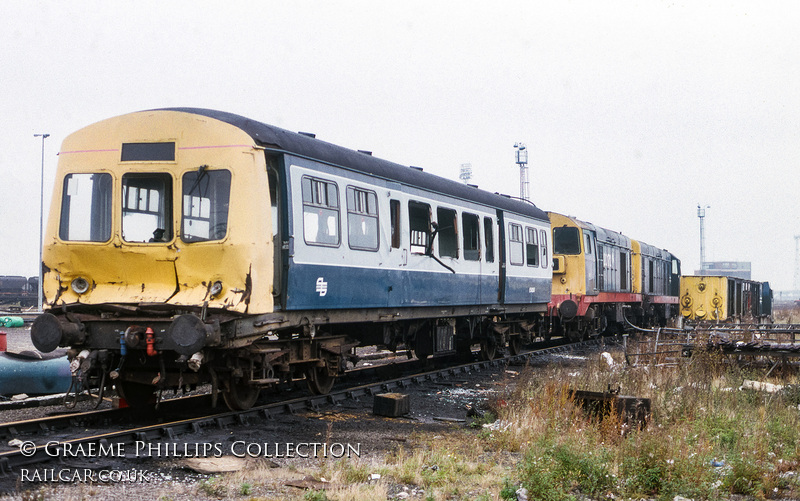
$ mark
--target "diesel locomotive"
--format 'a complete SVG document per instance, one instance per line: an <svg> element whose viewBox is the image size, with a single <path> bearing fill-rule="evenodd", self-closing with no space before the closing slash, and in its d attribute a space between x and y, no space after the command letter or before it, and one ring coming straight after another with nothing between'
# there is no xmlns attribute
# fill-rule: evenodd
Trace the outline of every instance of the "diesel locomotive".
<svg viewBox="0 0 800 501"><path fill-rule="evenodd" d="M575 218L550 212L549 216L552 228L553 263L552 299L549 317L556 333L575 339L605 332L610 328L618 332L623 328L625 317L639 326L665 325L678 314L678 300L680 281L680 260L667 251L627 237L620 233L593 225Z"/></svg>
<svg viewBox="0 0 800 501"><path fill-rule="evenodd" d="M34 321L30 335L36 348L46 353L60 346L68 347L73 369L83 382L115 389L131 406L152 402L159 392L208 382L233 410L252 407L262 388L304 377L312 393L326 393L354 355L356 345L405 346L421 357L469 350L476 344L487 359L501 350L518 351L521 344L550 331L553 249L549 216L532 204L491 193L317 139L313 134L291 132L225 112L185 108L144 111L105 120L71 134L62 144L43 250L45 312ZM570 325L564 301L559 302L560 326ZM562 253L561 265L571 266L573 256Z"/></svg>

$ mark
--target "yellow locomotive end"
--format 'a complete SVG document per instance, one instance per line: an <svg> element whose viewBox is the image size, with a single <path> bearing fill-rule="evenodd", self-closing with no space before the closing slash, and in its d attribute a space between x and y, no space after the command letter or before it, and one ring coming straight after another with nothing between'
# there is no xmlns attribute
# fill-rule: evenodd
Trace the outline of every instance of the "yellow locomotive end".
<svg viewBox="0 0 800 501"><path fill-rule="evenodd" d="M267 313L272 311L272 237L270 197L264 156L249 135L237 127L208 117L176 111L160 110L134 113L98 122L70 135L63 141L43 252L45 302L50 308L73 304L97 305L102 304L134 305L163 304L221 309L242 313Z"/></svg>
<svg viewBox="0 0 800 501"><path fill-rule="evenodd" d="M715 321L727 319L730 315L727 310L728 300L728 278L721 276L682 276L680 280L680 306L682 316L688 320L699 320Z"/></svg>

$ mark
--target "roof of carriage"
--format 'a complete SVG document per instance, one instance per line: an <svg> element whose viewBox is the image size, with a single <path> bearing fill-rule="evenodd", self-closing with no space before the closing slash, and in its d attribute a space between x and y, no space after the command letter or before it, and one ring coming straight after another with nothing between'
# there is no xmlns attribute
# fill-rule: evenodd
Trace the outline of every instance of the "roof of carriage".
<svg viewBox="0 0 800 501"><path fill-rule="evenodd" d="M374 157L370 154L357 151L326 142L307 135L290 131L227 112L198 108L168 108L164 111L176 111L206 116L232 125L242 130L252 137L257 144L268 149L308 158L402 184L428 190L535 218L544 221L549 221L546 213L531 203L518 200L502 195L481 190L475 187L437 176L417 169Z"/></svg>

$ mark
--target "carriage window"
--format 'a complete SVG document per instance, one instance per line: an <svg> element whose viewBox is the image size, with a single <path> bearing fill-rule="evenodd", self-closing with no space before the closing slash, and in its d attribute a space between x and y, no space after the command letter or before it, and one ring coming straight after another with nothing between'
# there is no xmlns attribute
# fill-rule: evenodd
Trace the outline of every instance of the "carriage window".
<svg viewBox="0 0 800 501"><path fill-rule="evenodd" d="M465 260L469 260L476 261L480 260L480 250L479 219L477 215L465 213L462 213L463 242L464 254Z"/></svg>
<svg viewBox="0 0 800 501"><path fill-rule="evenodd" d="M314 245L331 246L336 247L340 244L339 231L339 205L338 188L335 183L314 178L303 177L301 182L304 214L304 238L306 243Z"/></svg>
<svg viewBox="0 0 800 501"><path fill-rule="evenodd" d="M541 254L542 258L541 261L541 265L544 269L548 267L547 238L547 232L544 230L540 230L540 242Z"/></svg>
<svg viewBox="0 0 800 501"><path fill-rule="evenodd" d="M484 238L486 251L485 256L486 262L490 263L494 261L493 234L493 222L491 218L484 218Z"/></svg>
<svg viewBox="0 0 800 501"><path fill-rule="evenodd" d="M401 232L400 215L400 202L394 199L390 201L391 246L391 247L400 249L401 244L401 240L400 236Z"/></svg>
<svg viewBox="0 0 800 501"><path fill-rule="evenodd" d="M447 257L458 258L457 219L457 215L455 210L443 208L438 208L437 211L439 257Z"/></svg>
<svg viewBox="0 0 800 501"><path fill-rule="evenodd" d="M521 226L517 224L509 223L509 260L511 265L520 265L524 264L522 230Z"/></svg>
<svg viewBox="0 0 800 501"><path fill-rule="evenodd" d="M181 226L181 237L184 242L197 242L223 239L227 233L231 178L231 173L226 170L216 170L210 171L201 169L184 174L182 182L183 188L183 212Z"/></svg>
<svg viewBox="0 0 800 501"><path fill-rule="evenodd" d="M377 199L375 192L348 187L347 192L348 228L348 238L350 247L355 249L376 251L379 245Z"/></svg>
<svg viewBox="0 0 800 501"><path fill-rule="evenodd" d="M580 234L577 227L562 226L553 229L553 254L560 254L575 255L580 254Z"/></svg>
<svg viewBox="0 0 800 501"><path fill-rule="evenodd" d="M171 241L173 237L172 224L172 177L168 174L125 174L122 179L122 238L128 242L164 242Z"/></svg>
<svg viewBox="0 0 800 501"><path fill-rule="evenodd" d="M528 266L539 266L539 253L538 236L536 231L534 228L526 227L526 258Z"/></svg>
<svg viewBox="0 0 800 501"><path fill-rule="evenodd" d="M65 241L81 241L104 242L109 240L111 236L111 219L112 179L110 174L69 174L64 178L60 219L59 238Z"/></svg>
<svg viewBox="0 0 800 501"><path fill-rule="evenodd" d="M431 227L431 214L429 205L417 202L410 201L408 205L409 209L410 251L417 254L423 254L427 253Z"/></svg>

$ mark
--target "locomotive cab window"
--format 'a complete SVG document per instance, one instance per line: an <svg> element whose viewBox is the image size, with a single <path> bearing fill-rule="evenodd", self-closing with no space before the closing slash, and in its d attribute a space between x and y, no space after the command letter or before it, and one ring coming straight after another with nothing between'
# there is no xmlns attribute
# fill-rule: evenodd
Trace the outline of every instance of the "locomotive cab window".
<svg viewBox="0 0 800 501"><path fill-rule="evenodd" d="M83 174L68 174L64 179L60 217L59 238L65 241L81 241L102 242L109 241L111 233L112 178L110 174L103 173Z"/></svg>
<svg viewBox="0 0 800 501"><path fill-rule="evenodd" d="M231 178L231 173L226 170L209 170L200 169L196 171L188 172L183 176L183 213L181 225L181 237L184 242L198 242L224 239L227 233Z"/></svg>
<svg viewBox="0 0 800 501"><path fill-rule="evenodd" d="M354 249L376 251L379 246L377 196L374 192L347 186L348 234L349 246Z"/></svg>
<svg viewBox="0 0 800 501"><path fill-rule="evenodd" d="M534 228L526 227L526 258L528 266L539 266L539 251L538 236L536 231Z"/></svg>
<svg viewBox="0 0 800 501"><path fill-rule="evenodd" d="M556 254L577 255L581 253L580 244L580 231L575 227L562 226L564 227L557 227L553 229L553 253Z"/></svg>
<svg viewBox="0 0 800 501"><path fill-rule="evenodd" d="M466 213L462 213L463 240L464 256L465 260L478 261L481 253L480 249L479 220L477 215Z"/></svg>
<svg viewBox="0 0 800 501"><path fill-rule="evenodd" d="M457 218L456 210L442 208L438 208L437 211L439 250L439 257L445 257L458 258Z"/></svg>
<svg viewBox="0 0 800 501"><path fill-rule="evenodd" d="M125 174L122 179L122 239L128 242L143 243L150 242L154 243L171 241L173 237L172 224L172 176L164 173L149 173L147 174Z"/></svg>
<svg viewBox="0 0 800 501"><path fill-rule="evenodd" d="M339 232L339 206L338 187L334 182L308 177L302 177L302 185L304 237L306 244L337 247L340 243Z"/></svg>

